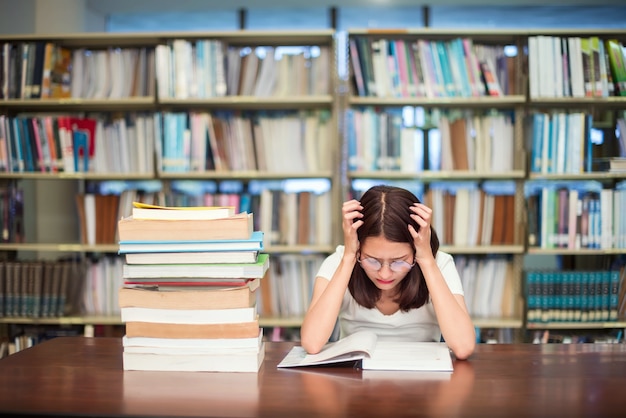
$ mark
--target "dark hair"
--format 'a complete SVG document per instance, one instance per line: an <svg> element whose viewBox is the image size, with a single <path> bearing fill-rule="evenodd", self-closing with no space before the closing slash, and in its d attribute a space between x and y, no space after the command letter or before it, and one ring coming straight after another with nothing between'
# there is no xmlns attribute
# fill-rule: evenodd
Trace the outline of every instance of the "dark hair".
<svg viewBox="0 0 626 418"><path fill-rule="evenodd" d="M369 237L377 237L381 236L392 242L409 243L414 252L413 239L408 228L409 223L419 232L419 225L410 217L411 211L409 207L420 200L415 195L406 189L384 185L377 185L367 190L359 200L363 207L361 219L364 223L357 230L359 242L363 242ZM429 298L429 293L420 267L416 264L407 274L406 278L401 281L397 301L402 311L418 308L427 303ZM380 297L381 292L367 276L360 264L356 263L351 276L348 287L351 294L360 305L370 309L374 308ZM431 248L435 257L439 247L439 240L431 225Z"/></svg>

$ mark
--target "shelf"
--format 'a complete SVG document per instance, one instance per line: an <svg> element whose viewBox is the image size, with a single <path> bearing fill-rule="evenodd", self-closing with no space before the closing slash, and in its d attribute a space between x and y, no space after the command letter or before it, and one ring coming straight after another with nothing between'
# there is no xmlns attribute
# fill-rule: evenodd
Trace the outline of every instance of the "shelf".
<svg viewBox="0 0 626 418"><path fill-rule="evenodd" d="M490 96L472 97L463 98L459 97L440 97L436 98L416 97L391 98L369 97L359 97L353 96L348 99L348 104L352 106L376 106L399 107L409 106L430 107L470 107L507 108L527 103L525 95L510 95L512 96L494 97Z"/></svg>
<svg viewBox="0 0 626 418"><path fill-rule="evenodd" d="M0 323L43 325L123 325L120 316L115 315L111 316L75 316L48 318L8 317L4 317L0 318ZM502 318L488 319L474 318L473 322L476 327L487 328L521 328L524 322L520 319ZM303 317L261 317L259 323L261 327L300 327L303 321ZM623 323L620 327L626 327L626 323ZM605 328L615 328L615 326Z"/></svg>
<svg viewBox="0 0 626 418"><path fill-rule="evenodd" d="M500 245L478 246L463 246L445 245L441 245L439 249L450 254L523 254L526 248L522 245Z"/></svg>
<svg viewBox="0 0 626 418"><path fill-rule="evenodd" d="M584 180L582 181L593 180L626 179L626 173L622 172L588 172L575 174L555 173L534 173L530 172L528 176L530 180Z"/></svg>
<svg viewBox="0 0 626 418"><path fill-rule="evenodd" d="M529 254L542 255L603 255L626 254L626 248L600 249L579 249L557 248L545 248L529 247L526 252Z"/></svg>
<svg viewBox="0 0 626 418"><path fill-rule="evenodd" d="M35 251L58 252L81 252L110 253L117 253L119 248L118 244L106 244L90 245L75 243L2 243L0 246L0 251Z"/></svg>
<svg viewBox="0 0 626 418"><path fill-rule="evenodd" d="M571 329L575 330L586 329L605 329L626 328L626 321L618 321L616 322L549 322L545 323L531 322L527 323L526 328L529 329Z"/></svg>
<svg viewBox="0 0 626 418"><path fill-rule="evenodd" d="M157 175L159 179L215 179L254 180L261 179L265 180L276 179L298 179L333 178L333 173L328 171L311 173L293 172L284 172L280 173L253 171L204 171L200 172L161 172Z"/></svg>
<svg viewBox="0 0 626 418"><path fill-rule="evenodd" d="M511 328L518 329L523 328L523 319L507 318L472 318L472 321L475 327L482 328Z"/></svg>
<svg viewBox="0 0 626 418"><path fill-rule="evenodd" d="M232 44L247 45L272 45L277 44L294 46L332 43L335 31L328 29L323 30L311 30L259 31L251 30L229 31L191 31L169 32L124 33L96 32L61 34L31 34L7 35L1 36L5 42L28 42L40 40L49 41L68 47L101 48L114 46L121 47L144 46L154 46L168 42L172 39L219 39Z"/></svg>
<svg viewBox="0 0 626 418"><path fill-rule="evenodd" d="M524 170L516 170L499 173L458 170L453 171L425 171L412 173L396 171L352 171L348 173L348 177L352 179L414 179L426 182L440 180L499 180L522 179L526 176Z"/></svg>
<svg viewBox="0 0 626 418"><path fill-rule="evenodd" d="M588 108L589 106L616 107L621 107L626 106L626 97L589 97L577 98L573 97L545 98L538 98L530 99L528 103L530 107L574 107L583 107Z"/></svg>
<svg viewBox="0 0 626 418"><path fill-rule="evenodd" d="M191 99L174 99L176 98L159 99L159 104L163 107L170 107L174 109L196 108L211 109L251 109L274 110L288 110L330 108L333 103L333 97L330 95L322 95L318 96L293 96L271 97L243 96L230 96L202 99L195 98Z"/></svg>
<svg viewBox="0 0 626 418"><path fill-rule="evenodd" d="M156 178L154 173L106 173L86 172L70 173L60 172L56 173L42 172L2 172L0 175L0 179L12 179L35 180L152 180Z"/></svg>
<svg viewBox="0 0 626 418"><path fill-rule="evenodd" d="M35 110L60 112L71 111L100 111L109 110L120 111L143 110L156 110L155 97L132 97L121 99L88 99L78 98L56 99L16 99L0 100L0 109L5 109L21 111Z"/></svg>

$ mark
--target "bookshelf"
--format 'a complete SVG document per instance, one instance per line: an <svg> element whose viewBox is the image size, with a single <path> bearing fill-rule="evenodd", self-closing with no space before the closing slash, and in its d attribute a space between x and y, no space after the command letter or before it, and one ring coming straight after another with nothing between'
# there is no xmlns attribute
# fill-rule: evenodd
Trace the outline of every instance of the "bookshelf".
<svg viewBox="0 0 626 418"><path fill-rule="evenodd" d="M494 272L493 283L505 276L504 305L489 311L477 309L472 316L477 327L487 329L512 329L518 332L546 329L624 329L624 321L529 321L526 275L536 257L557 259L557 269L576 269L600 257L605 264L624 258L625 246L597 248L542 247L529 238L533 226L527 189L536 181L551 185L575 182L595 182L614 191L626 176L621 172L586 170L555 172L533 168L533 114L590 114L593 127L603 131L607 139L626 108L626 96L577 97L535 92L532 67L538 61L528 55L536 37L596 37L626 42L626 31L612 30L450 30L431 29L377 30L354 29L348 32L348 49L336 52L334 31L252 31L185 33L30 35L2 36L0 43L52 42L72 50L84 49L105 50L114 47L154 51L154 87L140 96L109 98L70 97L43 99L0 99L0 115L6 118L22 115L144 115L164 126L166 115L177 115L185 121L196 120L202 127L227 127L237 140L249 140L250 126L265 126L264 136L275 138L292 136L286 125L273 126L272 114L282 123L295 113L294 124L314 114L323 117L306 119L316 132L324 132L324 146L308 149L318 157L293 165L292 151L282 144L276 160L267 159L264 166L257 164L263 156L255 153L257 166L223 155L223 165L193 165L191 157L165 154L165 131L144 131L158 143L150 169L115 172L110 169L93 172L0 172L1 184L24 184L26 228L24 242L1 242L0 251L5 254L54 256L82 254L93 259L117 252L115 243L81 243L73 196L107 182L159 183L161 203L194 202L186 192L193 182L212 193L255 190L256 198L280 207L281 189L289 182L318 187L321 180L329 197L323 219L330 226L322 241L304 242L285 239L279 223L254 211L260 227L272 237L265 250L281 261L276 283L294 284L288 277L305 275L340 242L339 206L347 196L356 196L374 182L388 182L408 187L443 215L433 221L442 241L441 249L456 256L466 289L491 288L489 284L469 282L479 268ZM225 94L197 95L198 86L177 91L174 84L160 86L156 50L179 51L168 63L185 62L184 52L205 40L219 41L226 60L229 47L240 57L262 49L286 47L296 56L304 44L307 57L319 58L319 47L328 48L323 67L330 76L324 90L272 95L227 83ZM275 300L266 300L261 322L265 327L298 327L306 305L301 287L286 288ZM0 324L119 324L117 315L86 314L42 319L18 317L0 318ZM511 196L490 218L469 209L495 204L495 196ZM348 56L349 77L343 81L336 76L335 52ZM484 227L497 213L507 214L499 227L509 226L499 241L493 242L495 224ZM419 71L406 58L413 56L413 63L427 63L428 53L439 59L439 66ZM388 41L393 39L394 51L405 50L404 62L388 54L381 65L380 49L391 51ZM487 296L469 290L476 305ZM296 212L279 212L280 219L293 219ZM470 133L472 144L468 149L468 136L459 135L459 130ZM296 294L299 301L294 307L288 303ZM440 76L453 82L437 84ZM293 257L308 260L299 266ZM288 164L272 171L273 164ZM486 195L494 203L484 204Z"/></svg>
<svg viewBox="0 0 626 418"><path fill-rule="evenodd" d="M434 209L433 225L439 236L442 250L454 255L463 281L469 310L477 328L512 328L520 332L524 326L522 291L522 262L525 251L523 215L523 189L526 173L523 125L521 121L526 105L521 54L507 59L503 54L505 47L521 51L524 40L523 34L507 31L470 31L410 30L397 31L349 30L349 73L350 93L347 99L348 117L344 136L346 180L355 196L373 182L397 184L411 189ZM486 191L504 181L510 201L509 217L510 239L493 241L488 231L457 227L484 224L490 218L479 211L472 213L470 207L484 206ZM471 289L492 287L487 283L472 283L478 268L485 273L494 271L494 280L501 281L508 277L508 307L479 308L490 298ZM499 93L491 93L476 75L467 52L477 61L475 53L499 57L504 66L499 74ZM498 133L506 147L495 149L497 144L486 136L475 135L468 140L467 132L480 130L480 124L494 128L503 124L507 127ZM495 59L488 63L493 74L500 70ZM481 151L493 154L493 159L479 159ZM378 61L389 63L389 71L382 71ZM504 159L506 163L498 166L496 159ZM498 274L492 269L500 265ZM465 187L468 191L456 192Z"/></svg>
<svg viewBox="0 0 626 418"><path fill-rule="evenodd" d="M204 195L227 196L238 206L255 214L256 229L268 230L271 239L264 247L279 264L282 258L322 258L336 246L336 220L330 215L340 208L339 178L335 169L339 164L334 30L304 31L241 31L116 34L4 35L0 39L8 58L32 46L33 66L47 44L72 57L72 76L56 86L53 74L50 90L58 93L52 97L41 98L42 84L37 95L11 86L8 79L0 104L3 125L19 118L42 118L63 116L94 119L97 141L118 145L90 159L91 170L66 170L61 161L55 166L34 161L31 171L23 161L0 172L0 183L18 188L24 197L22 218L26 225L19 238L0 244L0 252L17 259L72 257L84 258L96 264L107 258L111 272L119 268L115 239L87 243L81 236L84 229L75 201L75 195L105 193L103 188L131 184L121 189L135 200L146 198L161 204L207 204ZM0 323L27 325L122 325L114 308L115 281L108 276L110 283L88 290L96 292L110 286L99 306L82 313L74 311L59 317L36 318L20 315L0 317ZM281 199L305 192L312 205L309 214L318 230L305 229L301 236L275 225L276 217L291 217L298 206L283 209ZM262 319L264 326L293 326L301 321L302 313L272 312L268 305ZM188 148L196 152L196 135L204 145L204 165L192 165L193 156L182 153ZM121 196L112 221L130 210ZM277 145L283 148L270 152L280 157L271 159L261 151ZM143 144L139 149L124 148L124 140ZM24 61L25 75L40 72L29 69L30 58ZM110 63L111 74L99 67L103 61ZM170 123L167 115L175 115L182 124ZM256 138L265 138L265 144L248 142ZM222 159L221 166L214 165L217 152ZM191 123L204 122L199 132ZM131 80L120 76L125 73L135 74ZM267 193L270 201L261 202L261 195ZM112 84L99 85L100 76ZM247 195L247 206L243 208L242 196ZM211 144L207 139L224 141L220 144ZM81 67L86 77L76 77ZM95 292L84 297L98 299Z"/></svg>

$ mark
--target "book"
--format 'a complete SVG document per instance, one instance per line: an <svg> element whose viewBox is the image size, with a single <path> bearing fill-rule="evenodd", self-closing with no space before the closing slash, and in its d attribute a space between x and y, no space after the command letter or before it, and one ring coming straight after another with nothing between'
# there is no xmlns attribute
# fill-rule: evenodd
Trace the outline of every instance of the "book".
<svg viewBox="0 0 626 418"><path fill-rule="evenodd" d="M122 338L122 344L126 352L149 352L157 354L168 354L175 353L177 350L184 349L194 353L204 353L228 350L242 350L259 349L263 340L263 329L260 328L257 337L241 338L192 339L155 338L145 337L129 337L125 334Z"/></svg>
<svg viewBox="0 0 626 418"><path fill-rule="evenodd" d="M258 350L251 350L236 352L231 351L218 353L202 354L189 354L184 350L180 350L179 354L155 354L151 353L123 352L123 370L163 371L191 371L222 372L257 372L263 362L265 354L265 343L262 343Z"/></svg>
<svg viewBox="0 0 626 418"><path fill-rule="evenodd" d="M263 239L264 232L255 230L249 239L234 239L228 240L224 239L191 241L181 240L145 241L144 240L128 241L119 241L119 247L118 251L120 254L133 253L142 253L189 252L226 251L260 251L264 250Z"/></svg>
<svg viewBox="0 0 626 418"><path fill-rule="evenodd" d="M210 278L262 278L269 267L269 254L258 254L257 263L188 264L123 264L123 279L156 278L160 279L171 278L201 278L205 279Z"/></svg>
<svg viewBox="0 0 626 418"><path fill-rule="evenodd" d="M202 206L186 207L162 206L149 204L138 202L133 202L132 215L133 219L148 219L171 220L201 220L220 219L235 215L235 206Z"/></svg>
<svg viewBox="0 0 626 418"><path fill-rule="evenodd" d="M260 285L260 279L247 280L243 286L231 287L209 286L179 287L174 290L165 290L160 286L144 287L121 287L118 293L118 304L120 308L131 307L158 308L173 309L177 308L192 309L210 309L243 308L253 306L256 300L256 290Z"/></svg>
<svg viewBox="0 0 626 418"><path fill-rule="evenodd" d="M252 238L254 223L252 213L240 213L231 216L213 219L193 219L189 220L157 219L140 219L132 216L123 218L118 221L118 232L120 241L164 241L171 240L172 236L183 236L188 241L222 240L229 239L239 240Z"/></svg>
<svg viewBox="0 0 626 418"><path fill-rule="evenodd" d="M360 331L334 342L327 343L318 354L307 354L301 346L294 346L278 365L279 368L315 366L357 361L361 361L361 369L369 370L454 371L450 352L445 343L425 342L378 341L377 335L369 331Z"/></svg>
<svg viewBox="0 0 626 418"><path fill-rule="evenodd" d="M258 336L259 330L259 323L258 318L253 321L229 324L174 324L150 322L129 322L125 323L126 333L128 337L171 338L176 339L180 338L185 339L201 339L244 338L252 338Z"/></svg>
<svg viewBox="0 0 626 418"><path fill-rule="evenodd" d="M125 261L129 264L195 264L218 263L256 263L259 251L216 251L214 252L187 252L155 253L131 253L125 254Z"/></svg>
<svg viewBox="0 0 626 418"><path fill-rule="evenodd" d="M133 307L123 307L120 309L122 322L148 322L178 324L228 324L254 321L257 315L256 304L252 307L213 309L155 308Z"/></svg>

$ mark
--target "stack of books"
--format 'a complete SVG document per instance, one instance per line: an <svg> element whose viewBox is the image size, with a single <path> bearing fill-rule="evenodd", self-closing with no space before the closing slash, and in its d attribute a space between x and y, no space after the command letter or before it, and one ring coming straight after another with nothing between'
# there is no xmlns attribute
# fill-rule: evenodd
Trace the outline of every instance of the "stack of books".
<svg viewBox="0 0 626 418"><path fill-rule="evenodd" d="M119 293L119 305L126 332L123 338L123 370L246 372L258 372L264 358L264 345L262 331L258 320L256 291L269 268L269 255L263 253L263 232L253 230L253 215L249 213L234 213L234 207L175 208L167 207L145 207L135 202L132 216L120 220L118 224L119 238L119 253L125 257L123 269L124 284Z"/></svg>

